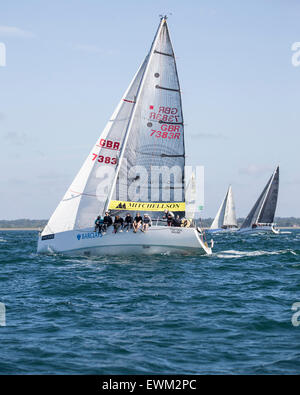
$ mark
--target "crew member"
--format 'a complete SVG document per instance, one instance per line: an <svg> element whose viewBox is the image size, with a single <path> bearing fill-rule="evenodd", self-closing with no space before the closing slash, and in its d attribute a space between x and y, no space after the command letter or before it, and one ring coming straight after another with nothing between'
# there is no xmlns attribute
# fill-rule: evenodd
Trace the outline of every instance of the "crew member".
<svg viewBox="0 0 300 395"><path fill-rule="evenodd" d="M139 229L143 222L143 218L141 217L139 212L137 212L137 214L134 220L133 225L134 233L136 233L138 229Z"/></svg>
<svg viewBox="0 0 300 395"><path fill-rule="evenodd" d="M145 232L148 230L149 226L153 225L152 224L152 221L150 216L148 214L144 214L143 224L142 231Z"/></svg>
<svg viewBox="0 0 300 395"><path fill-rule="evenodd" d="M177 216L174 218L173 217L172 226L176 227L180 227L181 225L181 220L179 215L175 215Z"/></svg>
<svg viewBox="0 0 300 395"><path fill-rule="evenodd" d="M112 225L113 222L111 217L108 212L105 212L105 215L103 219L103 223L102 230L103 228L103 233L106 233L108 227Z"/></svg>
<svg viewBox="0 0 300 395"><path fill-rule="evenodd" d="M130 213L127 213L127 214L124 221L124 230L127 229L126 232L128 232L130 228L132 228L133 219Z"/></svg>
<svg viewBox="0 0 300 395"><path fill-rule="evenodd" d="M114 233L117 233L119 229L121 230L119 231L122 232L122 229L119 228L121 228L123 224L123 219L118 215L115 216L114 225Z"/></svg>
<svg viewBox="0 0 300 395"><path fill-rule="evenodd" d="M101 223L101 216L98 216L95 221L95 230L93 231L100 233L101 231L102 224Z"/></svg>
<svg viewBox="0 0 300 395"><path fill-rule="evenodd" d="M167 225L170 226L171 226L174 218L174 213L166 209L164 212L165 213L163 217L163 219L167 219Z"/></svg>

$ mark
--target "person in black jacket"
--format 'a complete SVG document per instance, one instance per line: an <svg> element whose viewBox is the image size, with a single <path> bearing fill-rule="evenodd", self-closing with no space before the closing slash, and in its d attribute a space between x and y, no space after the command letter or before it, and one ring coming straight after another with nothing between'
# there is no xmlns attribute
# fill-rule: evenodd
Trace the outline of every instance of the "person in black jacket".
<svg viewBox="0 0 300 395"><path fill-rule="evenodd" d="M118 215L115 216L114 225L114 233L117 233L119 229L120 229L120 232L122 232L122 228L121 230L120 228L123 226L123 219Z"/></svg>
<svg viewBox="0 0 300 395"><path fill-rule="evenodd" d="M134 233L136 233L138 229L139 229L143 222L143 218L141 217L139 212L137 212L137 214L134 220L133 225Z"/></svg>
<svg viewBox="0 0 300 395"><path fill-rule="evenodd" d="M170 211L166 209L164 212L165 213L163 217L163 219L167 219L167 225L170 226L171 226L174 218L175 217L173 212Z"/></svg>
<svg viewBox="0 0 300 395"><path fill-rule="evenodd" d="M95 221L95 230L93 231L100 233L101 231L102 226L101 221L101 216L97 216L96 220Z"/></svg>
<svg viewBox="0 0 300 395"><path fill-rule="evenodd" d="M133 219L130 213L127 213L127 214L124 221L124 231L127 227L127 233L131 227L132 228Z"/></svg>
<svg viewBox="0 0 300 395"><path fill-rule="evenodd" d="M103 220L103 225L102 227L103 233L106 233L108 227L112 225L112 221L113 222L111 217L108 212L106 212L104 217Z"/></svg>
<svg viewBox="0 0 300 395"><path fill-rule="evenodd" d="M175 215L177 216L173 219L172 224L172 226L176 227L180 227L181 225L181 220L179 215Z"/></svg>

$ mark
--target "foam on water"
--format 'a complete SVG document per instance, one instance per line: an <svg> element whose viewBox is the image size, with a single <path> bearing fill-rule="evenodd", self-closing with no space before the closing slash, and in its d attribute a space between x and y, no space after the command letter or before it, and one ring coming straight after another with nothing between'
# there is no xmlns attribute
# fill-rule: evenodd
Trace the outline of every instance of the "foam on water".
<svg viewBox="0 0 300 395"><path fill-rule="evenodd" d="M298 254L296 253L292 250L286 249L288 250L270 251L238 251L232 250L222 251L221 253L217 253L216 256L219 258L232 258L251 257L256 257L266 255L276 255L290 253L296 255Z"/></svg>

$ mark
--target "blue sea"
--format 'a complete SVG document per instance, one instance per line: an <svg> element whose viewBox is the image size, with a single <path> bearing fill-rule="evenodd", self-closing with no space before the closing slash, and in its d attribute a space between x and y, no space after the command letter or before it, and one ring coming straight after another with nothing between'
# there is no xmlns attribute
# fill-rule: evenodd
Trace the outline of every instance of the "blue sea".
<svg viewBox="0 0 300 395"><path fill-rule="evenodd" d="M131 257L73 258L60 255L36 255L37 231L0 231L0 302L6 305L6 326L0 326L0 374L267 374L300 374L300 326L292 325L292 305L300 300L300 231L292 230L279 235L214 235L215 243L214 253L211 257L203 256L184 257L174 256Z"/></svg>

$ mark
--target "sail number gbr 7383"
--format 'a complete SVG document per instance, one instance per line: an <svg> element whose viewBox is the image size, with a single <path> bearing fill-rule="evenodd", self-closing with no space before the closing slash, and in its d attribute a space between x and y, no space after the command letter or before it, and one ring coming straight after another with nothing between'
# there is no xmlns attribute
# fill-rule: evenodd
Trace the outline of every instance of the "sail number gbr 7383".
<svg viewBox="0 0 300 395"><path fill-rule="evenodd" d="M178 125L172 125L162 124L161 126L161 130L157 130L151 129L151 132L150 136L154 136L157 138L179 139L180 137L180 131L179 133L180 126Z"/></svg>
<svg viewBox="0 0 300 395"><path fill-rule="evenodd" d="M96 144L96 146L110 150L117 151L119 151L120 147L120 142L106 139L100 139L99 144ZM115 157L100 155L93 153L92 156L92 161L96 160L98 157L97 162L102 163L116 165L117 161L117 158Z"/></svg>

